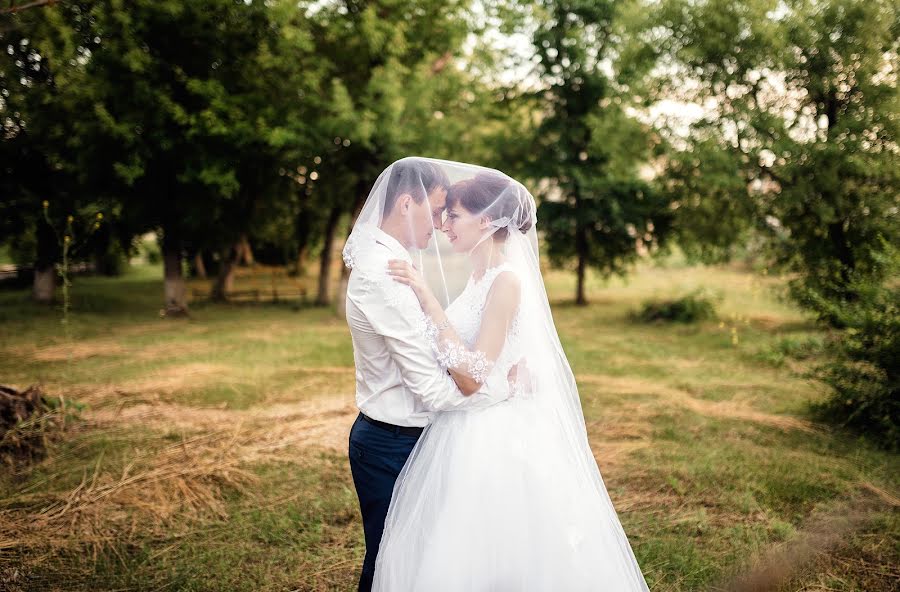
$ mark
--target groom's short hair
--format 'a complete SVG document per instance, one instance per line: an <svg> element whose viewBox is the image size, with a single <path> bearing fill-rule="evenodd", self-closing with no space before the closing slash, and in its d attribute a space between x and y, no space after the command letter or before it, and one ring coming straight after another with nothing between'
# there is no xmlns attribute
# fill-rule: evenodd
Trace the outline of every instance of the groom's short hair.
<svg viewBox="0 0 900 592"><path fill-rule="evenodd" d="M392 210L397 200L401 195L409 194L418 205L435 189L439 187L446 189L451 185L445 172L435 164L424 159L415 157L407 157L393 163L387 186L383 215L387 216Z"/></svg>

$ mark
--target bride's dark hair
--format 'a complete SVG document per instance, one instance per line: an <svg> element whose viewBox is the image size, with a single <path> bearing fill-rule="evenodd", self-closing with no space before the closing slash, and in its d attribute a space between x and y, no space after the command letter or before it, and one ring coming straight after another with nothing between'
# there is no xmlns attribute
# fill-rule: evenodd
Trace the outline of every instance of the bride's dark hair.
<svg viewBox="0 0 900 592"><path fill-rule="evenodd" d="M470 213L487 216L493 220L509 218L509 224L498 228L493 235L499 240L505 240L508 236L509 226L515 227L524 234L532 227L531 213L524 205L518 191L513 186L511 180L500 174L491 172L480 172L475 177L457 182L449 188L446 201L448 209L458 204Z"/></svg>

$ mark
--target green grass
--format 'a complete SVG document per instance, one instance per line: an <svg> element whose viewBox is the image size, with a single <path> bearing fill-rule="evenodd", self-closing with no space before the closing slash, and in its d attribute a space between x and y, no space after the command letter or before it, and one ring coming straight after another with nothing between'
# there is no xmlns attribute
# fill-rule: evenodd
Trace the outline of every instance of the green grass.
<svg viewBox="0 0 900 592"><path fill-rule="evenodd" d="M347 325L330 310L297 304L192 304L190 319L160 319L162 287L160 266L136 266L121 278L75 278L70 344L62 334L58 309L31 304L26 290L0 292L0 371L4 383L20 387L41 381L48 392L86 402L83 418L55 440L44 462L0 477L0 519L23 520L23 533L0 529L0 582L15 590L353 590L363 552L362 529L343 446L353 415L353 356ZM783 281L732 268L691 266L673 259L666 265L644 265L625 280L588 277L589 308L571 305L575 278L564 272L548 272L547 283L561 339L577 377L590 436L608 488L652 590L698 591L750 566L755 556L803 535L822 513L839 514L873 498L875 489L897 498L899 460L849 435L804 423L807 404L824 396L821 386L802 378L803 371L816 361L822 336L802 313L777 296ZM899 511L881 501L877 511L844 538L846 544L818 556L781 588L786 590L888 591L900 560ZM73 521L41 539L43 525L29 519L54 500L71 499L70 492L93 483L110 485L154 468L167 450L174 469L197 468L123 493L117 490L71 513ZM687 325L633 323L629 317L646 300L677 297L701 287L721 295L716 320ZM103 511L103 540L96 544L79 533L94 507ZM238 287L271 285L271 276L243 272ZM278 277L279 292L296 291L303 281ZM205 491L213 498L190 508L177 505Z"/></svg>

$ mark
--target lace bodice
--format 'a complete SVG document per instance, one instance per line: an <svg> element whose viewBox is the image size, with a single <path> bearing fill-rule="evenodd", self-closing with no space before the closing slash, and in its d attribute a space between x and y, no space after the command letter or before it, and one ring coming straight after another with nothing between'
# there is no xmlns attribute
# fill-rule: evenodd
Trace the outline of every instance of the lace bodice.
<svg viewBox="0 0 900 592"><path fill-rule="evenodd" d="M486 270L481 278L470 277L464 289L446 310L447 318L468 350L474 350L482 323L488 295L495 279L502 273L507 271L515 273L510 265L505 263ZM520 309L517 310L510 325L500 354L492 366L486 365L487 375L498 373L501 376L506 376L510 369L522 356ZM444 351L438 357L445 367L454 365L456 352L452 350ZM478 377L485 379L486 375Z"/></svg>

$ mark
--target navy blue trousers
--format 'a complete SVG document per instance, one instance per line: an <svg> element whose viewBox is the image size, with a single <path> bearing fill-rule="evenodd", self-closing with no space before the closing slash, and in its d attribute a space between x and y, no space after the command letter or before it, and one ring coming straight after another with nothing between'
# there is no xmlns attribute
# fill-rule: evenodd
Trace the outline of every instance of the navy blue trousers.
<svg viewBox="0 0 900 592"><path fill-rule="evenodd" d="M360 592L368 592L372 589L376 558L383 532L385 520L396 480L419 437L394 433L369 423L359 416L351 428L349 440L349 457L352 476L359 500L363 523L366 548L366 552L358 588Z"/></svg>

